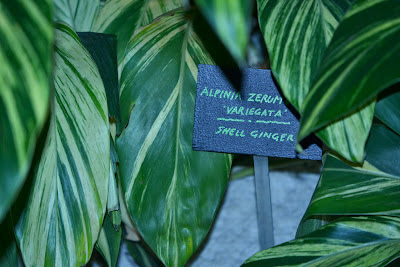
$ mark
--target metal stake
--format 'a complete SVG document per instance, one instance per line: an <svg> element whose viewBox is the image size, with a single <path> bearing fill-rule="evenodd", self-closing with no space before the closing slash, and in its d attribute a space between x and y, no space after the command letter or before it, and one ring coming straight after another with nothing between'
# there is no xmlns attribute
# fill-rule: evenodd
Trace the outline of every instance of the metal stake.
<svg viewBox="0 0 400 267"><path fill-rule="evenodd" d="M254 156L255 183L257 208L258 226L259 237L260 247L263 250L274 246L273 221L272 212L271 197L270 182L268 162L268 157Z"/></svg>

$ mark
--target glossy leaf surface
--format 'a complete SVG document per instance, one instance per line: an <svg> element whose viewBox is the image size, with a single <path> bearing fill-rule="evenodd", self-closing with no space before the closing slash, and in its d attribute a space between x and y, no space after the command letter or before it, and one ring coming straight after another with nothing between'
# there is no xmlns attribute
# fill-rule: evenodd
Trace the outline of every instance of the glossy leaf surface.
<svg viewBox="0 0 400 267"><path fill-rule="evenodd" d="M183 266L200 245L208 232L226 187L232 156L225 154L192 151L192 139L198 63L212 64L213 62L198 36L193 26L190 13L179 12L171 16L166 16L138 32L130 42L126 55L124 68L122 72L120 92L122 119L124 123L129 120L128 126L117 140L117 151L119 156L121 183L128 209L141 235L166 266Z"/></svg>
<svg viewBox="0 0 400 267"><path fill-rule="evenodd" d="M285 96L296 109L300 111L304 99L309 91L311 86L312 80L316 73L320 64L325 51L332 38L333 34L346 12L354 1L346 0L342 1L316 0L305 1L299 0L257 0L258 8L259 23L268 49L271 65L271 69L281 88Z"/></svg>
<svg viewBox="0 0 400 267"><path fill-rule="evenodd" d="M80 42L75 32L65 24L57 24L55 53L54 58L54 97L52 101L50 124L47 137L39 164L35 166L32 184L28 188L30 192L26 206L16 226L16 234L24 262L28 266L81 266L89 260L100 230L106 209L110 161L110 146L107 111L107 103L104 87L97 67L90 55Z"/></svg>
<svg viewBox="0 0 400 267"><path fill-rule="evenodd" d="M243 266L247 267L254 266L359 266L384 266L400 256L400 218L396 217L374 216L368 217L350 217L341 219L324 226L320 229L303 237L260 252L248 259Z"/></svg>
<svg viewBox="0 0 400 267"><path fill-rule="evenodd" d="M285 96L296 109L301 113L304 100L311 88L313 80L319 70L323 57L337 27L354 1L304 1L298 0L294 1L258 0L259 23L267 46L271 63L271 69ZM361 161L364 155L364 147L372 122L374 106L373 102L359 111L344 119L338 120L317 132L317 136L328 146L337 151L348 160Z"/></svg>
<svg viewBox="0 0 400 267"><path fill-rule="evenodd" d="M246 62L246 56L249 39L252 15L253 1L245 0L196 0L197 4L208 21L221 40L239 64L243 66Z"/></svg>
<svg viewBox="0 0 400 267"><path fill-rule="evenodd" d="M0 222L1 222L23 184L31 162L37 138L43 126L48 113L50 94L52 58L53 29L52 24L52 1L46 0L27 0L25 1L0 1L0 8L0 119Z"/></svg>
<svg viewBox="0 0 400 267"><path fill-rule="evenodd" d="M54 21L60 21L66 23L72 27L76 31L91 31L95 21L100 8L100 0L54 0Z"/></svg>
<svg viewBox="0 0 400 267"><path fill-rule="evenodd" d="M114 34L117 36L117 40L118 46L117 50L118 58L118 62L121 63L123 59L125 50L128 42L137 28L150 24L157 17L171 10L178 8L182 6L181 0L109 0L105 5L101 11L97 19L93 31Z"/></svg>
<svg viewBox="0 0 400 267"><path fill-rule="evenodd" d="M374 1L360 0L353 5L337 29L331 42L325 53L323 61L313 82L312 88L306 99L302 108L302 119L298 139L302 139L312 132L347 114L351 113L375 98L379 92L400 80L400 70L397 66L400 55L400 6L398 0L380 0Z"/></svg>
<svg viewBox="0 0 400 267"><path fill-rule="evenodd" d="M365 161L362 167L350 166L340 160L332 155L328 154L324 161L323 171L320 180L304 217L304 221L312 216L321 215L400 215L400 172L398 168L400 161L400 136L399 136L384 126L380 125L375 125L372 129L370 137L367 146L367 152Z"/></svg>

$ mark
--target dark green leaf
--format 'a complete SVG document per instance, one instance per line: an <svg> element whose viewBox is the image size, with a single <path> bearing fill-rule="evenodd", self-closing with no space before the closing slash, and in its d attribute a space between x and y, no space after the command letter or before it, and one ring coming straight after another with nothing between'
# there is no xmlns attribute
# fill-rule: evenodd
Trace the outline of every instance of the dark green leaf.
<svg viewBox="0 0 400 267"><path fill-rule="evenodd" d="M0 267L18 267L18 263L17 248L15 239L14 235L14 231L12 223L11 218L9 215L2 223L0 223L1 238L0 247Z"/></svg>
<svg viewBox="0 0 400 267"><path fill-rule="evenodd" d="M226 188L231 162L231 155L218 153L198 152L192 151L192 140L198 64L213 64L212 60L194 29L190 13L179 12L171 16L166 16L137 33L130 41L125 58L125 64L122 72L120 93L122 120L129 123L116 142L120 163L121 183L128 209L141 235L162 261L168 266L183 266L200 245L207 234Z"/></svg>
<svg viewBox="0 0 400 267"><path fill-rule="evenodd" d="M50 94L53 34L52 21L52 0L25 0L23 1L0 1L0 8L0 112L0 222L1 222L23 184L31 162L37 138L45 122L48 112Z"/></svg>
<svg viewBox="0 0 400 267"><path fill-rule="evenodd" d="M346 266L384 266L400 256L400 218L395 217L373 216L368 217L349 217L338 220L324 226L318 230L301 238L291 241L270 249L259 252L246 261L243 266L247 267L260 266Z"/></svg>
<svg viewBox="0 0 400 267"><path fill-rule="evenodd" d="M135 242L127 241L126 243L128 250L134 259L137 264L142 267L160 267L164 265L159 261L155 255L154 255L143 246L141 242Z"/></svg>
<svg viewBox="0 0 400 267"><path fill-rule="evenodd" d="M27 266L82 266L89 260L95 243L98 237L106 209L110 169L110 146L105 89L96 65L88 52L80 42L79 38L71 28L65 24L57 24L56 35L56 44L54 58L54 92L52 102L49 130L40 161L34 169L33 180L28 189L28 202L16 226L16 234L23 259Z"/></svg>
<svg viewBox="0 0 400 267"><path fill-rule="evenodd" d="M112 218L108 215L106 215L103 224L101 231L96 244L96 248L106 261L109 267L115 267L117 262L121 243L122 228L116 231L113 225Z"/></svg>
<svg viewBox="0 0 400 267"><path fill-rule="evenodd" d="M236 60L239 65L245 65L247 48L249 40L250 30L252 16L253 1L249 0L196 0L197 4L210 24L221 40Z"/></svg>
<svg viewBox="0 0 400 267"><path fill-rule="evenodd" d="M116 36L112 35L87 32L85 33L77 33L82 43L89 52L94 60L99 70L106 92L108 108L108 114L110 118L114 118L116 122L117 134L121 133L121 116L119 98L117 51L116 53L117 43Z"/></svg>
<svg viewBox="0 0 400 267"><path fill-rule="evenodd" d="M393 86L396 90L389 95L377 102L375 110L375 116L377 117L389 127L400 135L400 94L399 90L400 88L400 84Z"/></svg>
<svg viewBox="0 0 400 267"><path fill-rule="evenodd" d="M325 54L323 62L313 82L312 88L303 104L302 111L302 119L298 139L301 140L312 132L356 110L374 99L379 92L400 80L400 68L398 68L398 60L400 56L400 5L398 0L379 0L373 1L359 0L351 8L336 31L332 40Z"/></svg>

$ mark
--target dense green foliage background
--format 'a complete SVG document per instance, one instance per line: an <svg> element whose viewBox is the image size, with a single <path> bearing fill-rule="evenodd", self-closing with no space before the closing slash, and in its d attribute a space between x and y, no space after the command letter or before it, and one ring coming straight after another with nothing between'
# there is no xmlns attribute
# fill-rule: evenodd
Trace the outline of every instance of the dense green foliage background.
<svg viewBox="0 0 400 267"><path fill-rule="evenodd" d="M0 5L0 207L0 226L1 230L0 265L16 266L19 251L26 266L81 266L89 261L95 247L109 266L115 266L122 238L136 242L129 245L139 263L152 265L183 266L201 245L209 230L227 186L233 155L192 151L193 120L198 64L214 64L226 66L270 68L285 97L301 115L301 125L297 142L314 132L328 148L324 156L321 178L294 240L256 254L245 262L244 266L309 265L341 266L345 265L384 266L400 256L400 170L400 87L400 0L198 0L194 1L174 0L46 0L2 1ZM139 245L138 240L145 243L156 255Z"/></svg>

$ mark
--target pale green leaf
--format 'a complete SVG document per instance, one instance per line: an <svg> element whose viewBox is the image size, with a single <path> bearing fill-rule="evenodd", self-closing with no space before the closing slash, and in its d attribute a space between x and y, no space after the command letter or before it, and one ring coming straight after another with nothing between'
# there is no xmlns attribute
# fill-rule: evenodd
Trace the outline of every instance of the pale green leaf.
<svg viewBox="0 0 400 267"><path fill-rule="evenodd" d="M28 201L22 214L16 226L16 234L23 259L27 266L81 266L89 260L95 243L99 234L106 209L110 161L110 145L105 90L97 67L90 55L80 42L75 32L65 24L57 24L54 60L54 92L52 102L49 130L40 161L34 169L34 174L31 185L27 189L31 192L27 195Z"/></svg>
<svg viewBox="0 0 400 267"><path fill-rule="evenodd" d="M112 223L116 230L120 229L121 219L121 214L119 206L119 197L117 184L116 179L116 173L113 172L113 167L111 162L110 166L109 187L109 189L107 201L107 210L108 214L113 218Z"/></svg>
<svg viewBox="0 0 400 267"><path fill-rule="evenodd" d="M54 0L55 9L54 10L54 20L63 22L68 24L76 31L91 31L100 8L100 0Z"/></svg>
<svg viewBox="0 0 400 267"><path fill-rule="evenodd" d="M396 217L374 216L368 217L349 217L338 220L324 226L322 228L303 237L257 253L245 262L244 267L263 266L325 266L336 267L347 266L384 266L400 256L400 218Z"/></svg>
<svg viewBox="0 0 400 267"><path fill-rule="evenodd" d="M221 40L239 64L240 65L245 65L246 61L247 46L248 46L250 34L250 29L252 16L253 1L247 0L196 0L196 2L202 12Z"/></svg>
<svg viewBox="0 0 400 267"><path fill-rule="evenodd" d="M52 9L52 0L26 0L24 1L0 1L0 8L0 120L0 222L1 222L23 184L31 162L37 138L45 122L48 113L51 78L53 31L51 19Z"/></svg>
<svg viewBox="0 0 400 267"><path fill-rule="evenodd" d="M92 31L114 34L117 36L117 40L118 46L117 50L118 58L118 62L121 63L123 59L126 46L137 28L150 24L157 17L167 12L182 6L181 0L110 0L105 5L99 14Z"/></svg>
<svg viewBox="0 0 400 267"><path fill-rule="evenodd" d="M124 68L122 72L120 92L122 119L124 123L129 121L128 125L116 142L120 163L121 183L128 209L142 237L166 266L183 266L200 245L211 226L217 208L225 191L232 157L227 154L192 151L192 141L198 64L212 64L213 61L199 38L189 13L179 12L170 16L166 16L138 32L130 41L126 54Z"/></svg>
<svg viewBox="0 0 400 267"><path fill-rule="evenodd" d="M374 99L379 92L400 80L400 70L397 65L400 57L400 5L398 0L359 0L351 8L337 29L331 42L325 53L323 61L314 79L312 87L302 107L302 118L298 137L299 141L312 132L356 110ZM362 161L359 157L356 161Z"/></svg>

